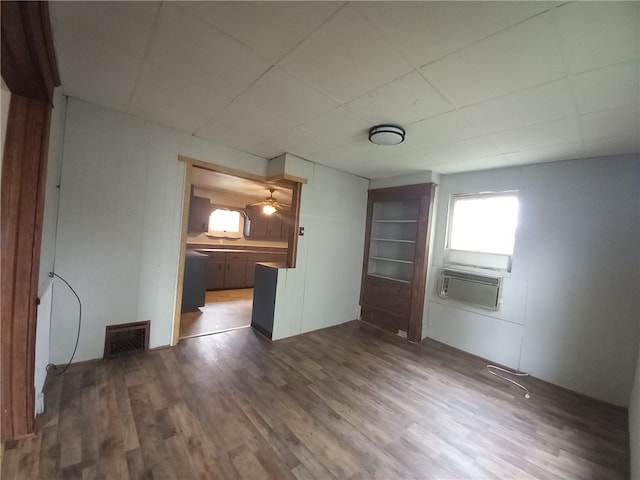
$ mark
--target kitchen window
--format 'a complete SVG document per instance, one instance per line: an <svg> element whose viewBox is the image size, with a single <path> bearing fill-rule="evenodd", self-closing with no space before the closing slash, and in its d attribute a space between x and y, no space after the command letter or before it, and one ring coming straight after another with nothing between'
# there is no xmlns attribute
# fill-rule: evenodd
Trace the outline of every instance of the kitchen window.
<svg viewBox="0 0 640 480"><path fill-rule="evenodd" d="M519 208L517 192L508 192L452 195L450 203L445 254L445 263L451 265L457 265L510 272L511 264L514 247Z"/></svg>
<svg viewBox="0 0 640 480"><path fill-rule="evenodd" d="M242 238L241 219L240 211L223 209L216 209L210 214L209 221L209 226L207 234L211 236L231 238Z"/></svg>

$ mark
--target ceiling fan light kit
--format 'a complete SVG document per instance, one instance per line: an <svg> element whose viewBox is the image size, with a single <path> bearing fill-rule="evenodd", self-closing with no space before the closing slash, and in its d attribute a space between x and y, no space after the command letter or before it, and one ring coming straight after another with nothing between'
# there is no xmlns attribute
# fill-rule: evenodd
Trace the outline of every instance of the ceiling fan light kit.
<svg viewBox="0 0 640 480"><path fill-rule="evenodd" d="M270 204L263 206L263 213L267 215L270 215L276 212L276 207Z"/></svg>
<svg viewBox="0 0 640 480"><path fill-rule="evenodd" d="M401 127L394 125L377 125L370 129L368 138L370 142L379 145L389 146L393 145L397 145L403 142L405 138L405 130Z"/></svg>
<svg viewBox="0 0 640 480"><path fill-rule="evenodd" d="M262 213L266 215L271 215L275 213L279 210L286 210L290 208L288 205L281 204L273 195L275 188L269 188L270 196L266 197L264 201L254 203L247 206L248 207L262 207Z"/></svg>

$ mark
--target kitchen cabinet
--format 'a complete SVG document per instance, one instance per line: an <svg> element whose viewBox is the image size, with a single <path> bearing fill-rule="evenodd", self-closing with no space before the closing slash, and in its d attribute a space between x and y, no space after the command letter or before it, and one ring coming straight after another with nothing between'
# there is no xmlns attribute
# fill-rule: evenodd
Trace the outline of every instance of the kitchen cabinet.
<svg viewBox="0 0 640 480"><path fill-rule="evenodd" d="M410 341L421 342L422 319L426 282L428 244L435 185L430 183L369 190L367 210L367 221L365 235L365 247L360 300L361 308L361 320L368 322L395 333L403 332Z"/></svg>
<svg viewBox="0 0 640 480"><path fill-rule="evenodd" d="M206 290L216 290L225 288L224 282L225 280L225 261L215 260L209 259L207 263L207 273Z"/></svg>
<svg viewBox="0 0 640 480"><path fill-rule="evenodd" d="M240 288L250 288L254 286L256 263L261 262L272 262L285 264L286 260L286 253L273 252L237 252L206 250L200 250L200 253L208 255L206 274L206 290L214 290Z"/></svg>
<svg viewBox="0 0 640 480"><path fill-rule="evenodd" d="M244 288L248 286L246 283L247 255L246 253L227 253L226 256L224 283L224 288Z"/></svg>
<svg viewBox="0 0 640 480"><path fill-rule="evenodd" d="M252 207L248 209L248 215L251 220L250 236L256 238L260 238L276 240L287 240L288 229L282 227L287 224L284 220L285 214L277 212L271 215L265 215L260 207Z"/></svg>
<svg viewBox="0 0 640 480"><path fill-rule="evenodd" d="M190 251L185 254L185 263L183 281L182 300L181 313L198 311L198 307L205 306L205 301L206 275L208 256Z"/></svg>
<svg viewBox="0 0 640 480"><path fill-rule="evenodd" d="M199 197L194 195L193 185L191 188L191 194L189 210L188 227L188 233L202 233L208 231L208 227L209 217L211 213L211 204L209 198Z"/></svg>
<svg viewBox="0 0 640 480"><path fill-rule="evenodd" d="M256 281L254 293L253 302L251 326L271 340L273 330L275 311L276 290L277 286L278 269L263 265L256 265Z"/></svg>

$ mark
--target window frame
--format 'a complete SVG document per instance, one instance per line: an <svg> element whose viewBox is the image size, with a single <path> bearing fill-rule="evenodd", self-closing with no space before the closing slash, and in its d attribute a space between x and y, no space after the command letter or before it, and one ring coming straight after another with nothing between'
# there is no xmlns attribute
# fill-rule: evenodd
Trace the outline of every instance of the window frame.
<svg viewBox="0 0 640 480"><path fill-rule="evenodd" d="M513 252L509 254L494 253L474 251L455 249L450 247L452 234L452 229L455 201L463 199L479 199L501 197L515 197L518 201L518 208L520 207L518 195L519 190L506 190L500 191L450 194L449 198L448 211L446 227L443 262L445 267L449 267L473 271L509 274L512 268L513 255L515 251L515 241L517 237L517 219L519 215L519 210L516 219L516 227L514 231L514 245Z"/></svg>
<svg viewBox="0 0 640 480"><path fill-rule="evenodd" d="M243 238L244 229L244 225L243 223L246 217L246 213L240 208L228 207L216 205L213 205L207 221L207 230L205 233L206 236L218 238L228 238L239 239ZM238 231L216 230L211 230L211 217L215 212L220 210L221 211L234 212L238 213Z"/></svg>

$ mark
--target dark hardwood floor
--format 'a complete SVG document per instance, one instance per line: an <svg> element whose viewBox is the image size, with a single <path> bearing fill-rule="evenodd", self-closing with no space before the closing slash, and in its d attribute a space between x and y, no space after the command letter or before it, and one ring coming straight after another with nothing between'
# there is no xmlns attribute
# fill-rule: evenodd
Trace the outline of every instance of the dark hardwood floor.
<svg viewBox="0 0 640 480"><path fill-rule="evenodd" d="M522 380L532 393L527 401L519 389L487 373L484 361L429 340L419 347L355 321L350 323L271 344L250 328L185 340L174 348L119 359L72 366L63 376L49 378L46 388L47 411L39 420L39 431L36 437L7 443L2 478L119 479L239 479L372 479L418 478L431 479L473 478L600 479L627 478L629 461L626 411L583 397L532 378Z"/></svg>

